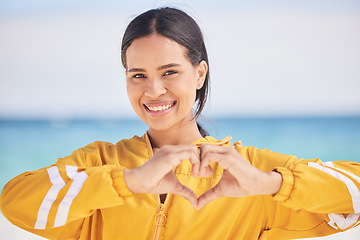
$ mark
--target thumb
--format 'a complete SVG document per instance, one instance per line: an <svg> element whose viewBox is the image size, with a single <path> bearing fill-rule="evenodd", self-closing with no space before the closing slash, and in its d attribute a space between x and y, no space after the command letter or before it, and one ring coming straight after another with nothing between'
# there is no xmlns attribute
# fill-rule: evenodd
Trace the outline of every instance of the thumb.
<svg viewBox="0 0 360 240"><path fill-rule="evenodd" d="M210 189L201 195L197 200L197 204L196 209L198 210L202 208L204 206L211 201L215 200L219 198L224 197L224 195L219 184L218 183L215 187Z"/></svg>
<svg viewBox="0 0 360 240"><path fill-rule="evenodd" d="M175 185L173 190L171 193L182 197L190 202L195 209L197 206L197 197L194 191L187 187L183 185L179 182L177 181L176 185Z"/></svg>

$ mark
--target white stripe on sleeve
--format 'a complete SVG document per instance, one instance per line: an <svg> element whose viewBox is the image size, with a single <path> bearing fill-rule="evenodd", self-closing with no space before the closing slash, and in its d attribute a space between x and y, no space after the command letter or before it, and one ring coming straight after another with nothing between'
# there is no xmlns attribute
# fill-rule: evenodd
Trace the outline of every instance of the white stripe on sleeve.
<svg viewBox="0 0 360 240"><path fill-rule="evenodd" d="M359 220L360 214L349 214L346 219L342 214L329 214L330 221L329 224L330 225L334 228L336 229L336 227L334 224L335 222L337 226L343 230L344 230L354 224ZM330 167L346 174L354 179L358 182L360 183L360 177L352 173L342 169L334 166L333 162L324 162L323 165ZM354 227L360 224L360 223L354 226Z"/></svg>
<svg viewBox="0 0 360 240"><path fill-rule="evenodd" d="M357 186L356 185L351 179L344 175L332 169L312 162L308 162L308 165L315 168L327 173L339 180L343 182L346 186L351 196L353 205L353 209L355 213L360 213L360 192Z"/></svg>
<svg viewBox="0 0 360 240"><path fill-rule="evenodd" d="M47 169L48 174L50 178L50 181L52 184L51 188L49 189L42 202L39 209L36 221L34 228L37 229L45 229L46 227L48 216L52 205L56 199L60 191L65 185L65 183L61 177L58 168L54 166Z"/></svg>
<svg viewBox="0 0 360 240"><path fill-rule="evenodd" d="M64 198L61 202L58 209L55 220L54 225L54 227L59 227L65 225L66 223L71 205L76 196L78 195L84 183L88 177L88 175L84 172L77 172L77 167L75 166L70 166L66 165L66 172L70 179L74 179L67 193Z"/></svg>
<svg viewBox="0 0 360 240"><path fill-rule="evenodd" d="M333 214L333 213L328 215L330 219L330 222L328 222L329 225L335 229L341 228L339 229L344 230L345 230L356 223L359 219L360 214L349 214L346 218L341 214ZM353 226L354 227L357 225ZM336 222L336 226L335 224Z"/></svg>
<svg viewBox="0 0 360 240"><path fill-rule="evenodd" d="M70 179L74 179L77 173L78 167L76 166L68 165L64 166L66 167L66 172L68 176Z"/></svg>
<svg viewBox="0 0 360 240"><path fill-rule="evenodd" d="M340 168L335 167L333 163L334 162L324 162L323 165L333 168L346 174L352 177L353 178L360 184L360 177L352 173L347 171Z"/></svg>

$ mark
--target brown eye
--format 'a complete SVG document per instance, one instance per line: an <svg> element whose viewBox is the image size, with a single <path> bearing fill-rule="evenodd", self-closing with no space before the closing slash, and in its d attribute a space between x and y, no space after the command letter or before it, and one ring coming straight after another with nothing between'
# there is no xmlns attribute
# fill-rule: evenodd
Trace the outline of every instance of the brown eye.
<svg viewBox="0 0 360 240"><path fill-rule="evenodd" d="M171 70L166 72L162 75L166 76L175 74L178 72L174 71Z"/></svg>
<svg viewBox="0 0 360 240"><path fill-rule="evenodd" d="M132 78L141 79L141 78L145 78L147 77L143 74L136 74L132 76Z"/></svg>

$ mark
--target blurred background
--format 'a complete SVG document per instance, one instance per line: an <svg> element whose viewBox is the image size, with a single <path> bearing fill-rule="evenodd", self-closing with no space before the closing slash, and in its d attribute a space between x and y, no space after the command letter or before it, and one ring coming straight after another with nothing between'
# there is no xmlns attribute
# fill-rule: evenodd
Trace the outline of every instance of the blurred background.
<svg viewBox="0 0 360 240"><path fill-rule="evenodd" d="M170 6L182 9L197 21L203 32L210 60L211 82L211 96L200 120L213 137L221 138L231 135L234 141L240 140L245 144L306 158L319 158L324 161L347 160L360 162L360 2L356 0L301 0L287 1L283 0L265 1L253 0L195 1L185 0L181 1L65 0L0 0L0 189L13 177L25 171L37 169L54 163L56 159L70 154L74 150L97 140L107 141L115 143L121 139L144 134L147 128L136 116L132 110L126 95L125 76L119 56L122 35L128 23L137 15L151 8ZM1 215L0 234L11 239L25 239L23 232L18 232ZM354 234L345 239L356 239Z"/></svg>

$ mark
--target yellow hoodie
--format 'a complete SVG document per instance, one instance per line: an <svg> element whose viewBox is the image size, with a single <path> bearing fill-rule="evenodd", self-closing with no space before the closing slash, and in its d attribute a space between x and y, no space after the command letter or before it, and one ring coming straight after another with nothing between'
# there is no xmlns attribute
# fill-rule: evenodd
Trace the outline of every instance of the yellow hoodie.
<svg viewBox="0 0 360 240"><path fill-rule="evenodd" d="M360 224L360 164L352 162L322 162L317 159L307 160L272 152L266 149L260 150L254 147L243 147L239 141L233 144L237 151L254 166L264 171L277 171L282 174L283 183L279 193L274 196L263 195L240 198L220 198L209 203L197 212L188 201L178 196L168 194L165 203L161 205L159 195L145 194L133 194L127 187L123 178L123 168L131 169L143 165L153 154L147 134L140 137L135 136L131 139L121 141L114 145L106 142L96 142L75 151L69 156L60 159L52 166L21 174L9 182L4 188L1 195L1 211L10 222L26 230L50 239L103 239L107 240L126 239L172 239L186 240L238 239L252 240L257 239L289 239L322 236L346 230ZM187 160L175 169L176 176L181 183L191 188L198 195L215 186L222 176L222 168L216 164L211 165L215 170L212 176L201 178L191 177L191 164ZM193 144L216 144L230 146L230 137L218 141L211 137L207 137L194 142Z"/></svg>

